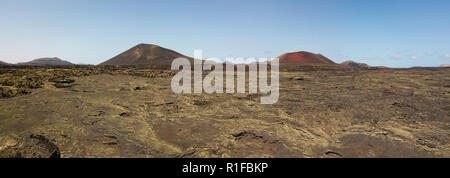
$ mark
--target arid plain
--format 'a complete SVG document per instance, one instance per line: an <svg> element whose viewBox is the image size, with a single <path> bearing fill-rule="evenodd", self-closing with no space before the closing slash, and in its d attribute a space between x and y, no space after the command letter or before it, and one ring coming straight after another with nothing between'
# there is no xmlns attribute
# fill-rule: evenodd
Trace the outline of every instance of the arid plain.
<svg viewBox="0 0 450 178"><path fill-rule="evenodd" d="M6 66L0 68L1 95L0 102L0 157L450 157L450 68L415 68L405 69L361 68L325 66L280 65L280 97L278 103L271 105L263 105L259 103L260 94L174 94L169 83L176 71L153 69L158 67L90 66L40 67Z"/></svg>

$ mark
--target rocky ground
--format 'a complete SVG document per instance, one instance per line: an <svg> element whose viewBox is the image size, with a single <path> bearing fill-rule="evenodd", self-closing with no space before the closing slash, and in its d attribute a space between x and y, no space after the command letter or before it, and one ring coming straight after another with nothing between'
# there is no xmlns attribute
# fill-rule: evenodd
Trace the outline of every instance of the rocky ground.
<svg viewBox="0 0 450 178"><path fill-rule="evenodd" d="M0 157L450 157L450 68L384 69L360 69L304 68L294 71L280 69L280 98L278 104L262 106L259 102L260 94L174 94L170 87L172 71L147 70L134 68L106 68L94 67L59 69L41 67L37 68L3 68L0 77L2 88L26 89L25 94L5 95L0 100ZM35 87L25 87L14 82L23 80L40 83ZM36 79L36 72L43 74Z"/></svg>

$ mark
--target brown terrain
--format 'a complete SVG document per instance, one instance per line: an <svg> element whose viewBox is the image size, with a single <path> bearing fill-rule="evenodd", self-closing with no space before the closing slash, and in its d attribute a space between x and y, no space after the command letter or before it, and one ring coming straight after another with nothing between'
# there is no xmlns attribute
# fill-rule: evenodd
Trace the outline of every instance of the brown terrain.
<svg viewBox="0 0 450 178"><path fill-rule="evenodd" d="M174 94L169 84L176 71L161 70L161 65L77 66L49 66L45 67L7 66L0 67L0 153L0 157L209 157L402 157L450 157L450 79L450 68L374 69L350 67L338 65L316 65L280 64L280 97L278 103L271 105L262 105L259 101L261 94ZM158 56L151 53L143 52L138 59L159 60L141 56ZM138 46L134 48L159 48L145 45ZM298 59L288 57L287 61L303 61Z"/></svg>

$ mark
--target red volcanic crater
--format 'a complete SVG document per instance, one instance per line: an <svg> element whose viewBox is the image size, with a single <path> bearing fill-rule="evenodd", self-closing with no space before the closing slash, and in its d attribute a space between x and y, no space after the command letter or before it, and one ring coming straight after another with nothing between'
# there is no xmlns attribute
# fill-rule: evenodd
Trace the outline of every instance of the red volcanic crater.
<svg viewBox="0 0 450 178"><path fill-rule="evenodd" d="M299 51L301 52L286 53L278 57L279 61L279 63L297 63L316 64L335 64L333 61L324 56L320 54L316 54L304 51Z"/></svg>

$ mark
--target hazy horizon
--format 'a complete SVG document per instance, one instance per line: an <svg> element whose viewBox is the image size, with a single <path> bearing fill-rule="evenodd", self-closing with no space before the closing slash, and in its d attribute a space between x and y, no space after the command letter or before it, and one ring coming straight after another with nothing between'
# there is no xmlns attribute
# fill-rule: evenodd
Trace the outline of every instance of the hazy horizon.
<svg viewBox="0 0 450 178"><path fill-rule="evenodd" d="M272 58L288 52L305 51L320 53L338 63L348 60L366 63L372 66L405 67L421 66L432 67L450 63L450 25L448 21L450 17L450 1L399 0L395 1L352 1L348 0L290 1L199 1L90 1L82 0L74 2L65 0L58 1L54 0L37 1L25 0L0 0L0 20L2 24L0 31L0 61L11 63L24 62L43 57L56 57L78 64L97 64L105 61L140 43L153 44L176 51L187 56L193 56L194 49L202 49L205 57L218 57L223 59L227 57L263 57Z"/></svg>

